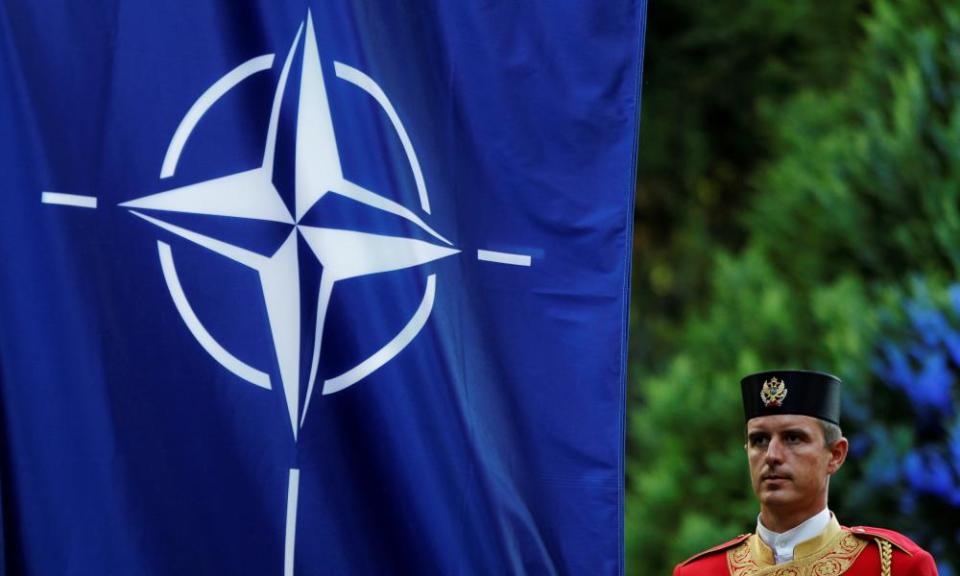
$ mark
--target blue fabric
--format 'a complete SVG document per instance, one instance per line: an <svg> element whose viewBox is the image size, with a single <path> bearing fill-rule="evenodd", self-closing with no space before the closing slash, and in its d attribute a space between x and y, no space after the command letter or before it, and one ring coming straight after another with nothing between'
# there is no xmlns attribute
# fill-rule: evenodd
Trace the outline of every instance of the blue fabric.
<svg viewBox="0 0 960 576"><path fill-rule="evenodd" d="M21 575L285 574L358 574L622 574L625 361L634 178L645 4L644 0L531 2L67 2L48 1L0 3L0 572ZM261 167L277 88L288 53L291 73L279 103L272 182L281 212L297 215L294 221L183 211L120 205ZM298 216L304 171L327 165L321 149L303 147L304 119L311 42L317 47L343 181L377 194L380 209L333 188ZM161 173L177 129L204 92L241 64L271 53L275 58L218 97L189 132L172 174ZM276 313L292 300L269 301L264 278L280 260L297 272L299 329ZM164 262L174 267L186 303L218 346L265 378L241 377L206 348L179 305ZM323 395L323 387L388 348L392 355L350 386ZM341 76L344 65L370 78L390 104ZM425 305L428 315L401 350L390 347ZM427 261L380 270L377 258L398 263L423 248ZM530 266L481 260L478 250L499 252ZM315 343L320 351L313 394L308 394ZM193 207L210 186L177 199ZM296 506L290 503L293 470L299 474ZM318 295L336 278L327 307ZM283 325L287 344L280 345L272 327ZM390 246L368 254L342 238L363 246ZM285 364L280 350L292 351L299 361ZM419 187L410 149L423 173Z"/></svg>

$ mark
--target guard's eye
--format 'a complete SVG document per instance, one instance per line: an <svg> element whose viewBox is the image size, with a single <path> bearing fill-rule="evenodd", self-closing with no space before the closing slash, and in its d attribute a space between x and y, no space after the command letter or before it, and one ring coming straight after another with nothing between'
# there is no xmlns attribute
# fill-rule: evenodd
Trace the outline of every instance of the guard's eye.
<svg viewBox="0 0 960 576"><path fill-rule="evenodd" d="M766 446L769 442L769 436L765 434L751 434L748 438L748 442L750 447L754 447L761 448Z"/></svg>
<svg viewBox="0 0 960 576"><path fill-rule="evenodd" d="M784 434L784 442L791 444L797 444L803 442L805 438L802 434L793 432L788 432Z"/></svg>

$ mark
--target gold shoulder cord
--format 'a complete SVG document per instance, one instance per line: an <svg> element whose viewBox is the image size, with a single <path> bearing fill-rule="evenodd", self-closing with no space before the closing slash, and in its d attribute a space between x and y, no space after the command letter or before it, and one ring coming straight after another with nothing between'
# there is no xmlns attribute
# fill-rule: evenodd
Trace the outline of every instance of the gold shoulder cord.
<svg viewBox="0 0 960 576"><path fill-rule="evenodd" d="M891 571L892 549L891 544L887 541L879 538L875 538L879 548L881 565L881 576L891 576Z"/></svg>

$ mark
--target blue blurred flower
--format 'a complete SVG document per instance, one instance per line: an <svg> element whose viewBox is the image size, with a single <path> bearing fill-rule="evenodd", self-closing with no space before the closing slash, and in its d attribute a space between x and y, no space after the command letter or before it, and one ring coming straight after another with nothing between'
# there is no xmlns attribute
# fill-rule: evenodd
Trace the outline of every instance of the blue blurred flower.
<svg viewBox="0 0 960 576"><path fill-rule="evenodd" d="M960 284L955 284L950 286L948 290L949 297L954 311L960 315Z"/></svg>
<svg viewBox="0 0 960 576"><path fill-rule="evenodd" d="M952 416L954 410L951 393L954 377L949 365L946 354L938 351L927 354L922 363L922 368L914 384L905 390L916 408L929 408L946 417Z"/></svg>
<svg viewBox="0 0 960 576"><path fill-rule="evenodd" d="M954 424L950 432L949 451L951 460L956 467L960 468L960 418Z"/></svg>
<svg viewBox="0 0 960 576"><path fill-rule="evenodd" d="M904 474L912 490L918 493L933 496L945 501L955 507L960 507L960 487L957 483L957 476L952 466L942 454L934 450L928 448L909 452L904 460L903 466Z"/></svg>
<svg viewBox="0 0 960 576"><path fill-rule="evenodd" d="M954 410L951 394L954 378L948 358L944 352L931 350L916 346L911 346L911 355L915 357L920 365L919 373L914 371L907 356L902 349L893 343L889 342L882 346L882 353L885 361L874 366L879 376L891 386L904 392L919 415L927 417L932 410L933 416L948 417L953 416Z"/></svg>
<svg viewBox="0 0 960 576"><path fill-rule="evenodd" d="M878 374L889 384L902 390L908 389L914 378L913 372L906 355L895 343L891 342L883 343L882 350L882 355L885 362L881 362L877 367L879 368Z"/></svg>
<svg viewBox="0 0 960 576"><path fill-rule="evenodd" d="M960 366L960 333L953 331L943 334L943 342L954 364Z"/></svg>
<svg viewBox="0 0 960 576"><path fill-rule="evenodd" d="M869 366L875 375L900 398L892 404L882 402L868 408L867 413L883 408L891 413L873 415L873 419L892 417L886 425L873 426L869 418L860 421L869 426L865 435L851 437L850 454L855 457L866 458L864 471L871 487L895 487L901 514L908 517L928 515L928 522L940 526L935 532L924 531L922 535L934 554L950 555L960 544L957 520L960 507L960 420L954 385L960 370L960 282L951 286L946 290L947 306L943 305L942 292L933 293L921 277L912 284L912 297L903 299L900 311L881 318L886 336ZM938 567L942 576L953 576L957 573L953 565L944 564ZM913 410L899 409L907 403Z"/></svg>
<svg viewBox="0 0 960 576"><path fill-rule="evenodd" d="M927 345L935 345L942 339L942 335L951 331L944 316L937 310L927 303L915 300L907 303L906 307L908 315L915 330Z"/></svg>

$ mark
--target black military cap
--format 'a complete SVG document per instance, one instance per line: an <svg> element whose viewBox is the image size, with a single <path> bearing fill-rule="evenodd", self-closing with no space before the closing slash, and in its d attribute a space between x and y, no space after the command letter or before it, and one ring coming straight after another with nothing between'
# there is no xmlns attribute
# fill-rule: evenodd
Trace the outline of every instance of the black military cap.
<svg viewBox="0 0 960 576"><path fill-rule="evenodd" d="M744 377L741 381L741 390L746 421L756 417L783 414L794 414L811 416L839 425L841 390L841 382L839 378L828 373L800 370L775 370L756 373Z"/></svg>

